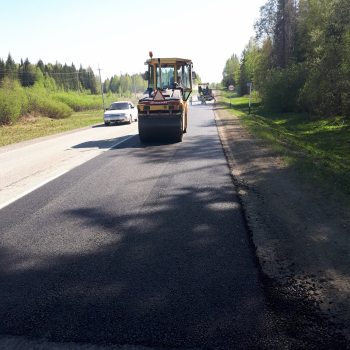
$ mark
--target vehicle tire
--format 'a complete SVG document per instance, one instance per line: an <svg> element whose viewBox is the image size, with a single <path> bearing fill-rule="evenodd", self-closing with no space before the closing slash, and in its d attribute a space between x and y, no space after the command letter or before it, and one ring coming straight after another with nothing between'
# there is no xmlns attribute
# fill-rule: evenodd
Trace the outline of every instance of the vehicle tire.
<svg viewBox="0 0 350 350"><path fill-rule="evenodd" d="M110 122L105 122L105 124L104 122L105 126L109 126L110 124Z"/></svg>
<svg viewBox="0 0 350 350"><path fill-rule="evenodd" d="M187 124L188 126L187 121L187 113L186 111L185 120L185 126L183 132L183 133L187 133Z"/></svg>
<svg viewBox="0 0 350 350"><path fill-rule="evenodd" d="M145 131L139 130L139 137L141 142L144 143L148 142L149 138L147 137L147 133Z"/></svg>
<svg viewBox="0 0 350 350"><path fill-rule="evenodd" d="M181 118L181 125L177 132L175 136L175 141L178 142L182 142L183 138L183 121Z"/></svg>

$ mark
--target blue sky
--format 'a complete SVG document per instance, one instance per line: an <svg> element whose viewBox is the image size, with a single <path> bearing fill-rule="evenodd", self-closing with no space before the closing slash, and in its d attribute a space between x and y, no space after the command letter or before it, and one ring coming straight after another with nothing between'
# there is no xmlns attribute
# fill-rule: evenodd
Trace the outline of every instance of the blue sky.
<svg viewBox="0 0 350 350"><path fill-rule="evenodd" d="M9 51L16 62L27 57L34 64L41 58L45 63L58 61L69 65L73 62L78 68L81 63L84 67L91 66L94 70L100 65L103 80L114 74L140 72L145 71L144 62L148 57L148 52L153 51L154 57L180 57L192 59L194 63L194 70L198 72L204 82L219 82L222 78L222 71L227 58L234 53L240 55L249 38L254 35L253 26L254 21L259 15L259 9L267 0L194 0L161 1L131 0L118 1L104 0L69 0L54 1L46 0L16 1L0 0L0 30L1 34L0 57L6 61Z"/></svg>

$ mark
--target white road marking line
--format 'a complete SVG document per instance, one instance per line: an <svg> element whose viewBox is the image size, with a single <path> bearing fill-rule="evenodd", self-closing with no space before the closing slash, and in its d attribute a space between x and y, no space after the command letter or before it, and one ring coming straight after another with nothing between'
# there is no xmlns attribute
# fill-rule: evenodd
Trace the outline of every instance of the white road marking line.
<svg viewBox="0 0 350 350"><path fill-rule="evenodd" d="M49 179L30 189L17 196L6 202L2 204L0 204L0 210L17 200L32 192L42 186L55 179L68 172L70 170L66 170Z"/></svg>
<svg viewBox="0 0 350 350"><path fill-rule="evenodd" d="M2 204L0 204L0 210L17 200L30 193L42 186L55 179L68 172L70 170L66 170L51 178L32 188L15 197L8 201ZM124 142L138 134L134 134L130 136L114 145L104 151L107 151L111 149Z"/></svg>
<svg viewBox="0 0 350 350"><path fill-rule="evenodd" d="M4 154L8 154L8 153L17 151L25 149L29 147L30 147L42 144L48 142L49 142L56 139L60 137L64 137L68 135L60 135L60 136L52 138L48 140L43 141L36 143L35 143L21 147L16 148L12 150L7 151L0 153L0 155ZM47 136L52 136L57 135L59 134L55 134L51 135L49 135ZM82 131L78 131L78 132L82 132L86 130L80 130ZM93 126L96 126L94 125L91 125L91 129ZM75 131L73 130L67 130L70 131ZM100 125L101 124L96 124L96 125ZM27 141L31 141L32 140L27 140ZM91 130L90 129L86 129L89 130ZM22 141L25 142L27 142L26 141ZM4 147L6 147L5 145Z"/></svg>
<svg viewBox="0 0 350 350"><path fill-rule="evenodd" d="M135 136L136 135L138 134L134 134L125 139L121 141L107 149L105 151L111 150L112 149L118 145L122 143Z"/></svg>

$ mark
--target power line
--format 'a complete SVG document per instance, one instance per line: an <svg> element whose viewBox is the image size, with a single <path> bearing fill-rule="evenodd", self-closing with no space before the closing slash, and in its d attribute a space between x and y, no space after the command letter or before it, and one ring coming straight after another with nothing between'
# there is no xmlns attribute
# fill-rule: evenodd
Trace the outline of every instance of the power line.
<svg viewBox="0 0 350 350"><path fill-rule="evenodd" d="M40 73L44 74L47 73L50 75L55 74L69 75L84 74L84 73L87 74L91 73L89 71L81 72L80 71L74 72L61 72L63 73L57 72L51 72L45 71ZM21 74L36 74L36 70L35 72L31 72L27 70L23 71L17 70L11 70L4 68L6 69L0 69L0 72L11 72Z"/></svg>

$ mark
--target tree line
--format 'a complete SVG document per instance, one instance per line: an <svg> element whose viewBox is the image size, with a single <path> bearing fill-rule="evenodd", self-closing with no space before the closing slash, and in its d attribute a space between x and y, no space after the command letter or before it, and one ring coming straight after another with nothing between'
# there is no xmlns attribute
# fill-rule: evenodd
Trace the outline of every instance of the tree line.
<svg viewBox="0 0 350 350"><path fill-rule="evenodd" d="M66 64L63 65L57 62L54 64L49 63L45 65L41 59L35 64L31 63L28 58L23 62L23 58L18 64L12 58L10 52L7 59L5 62L0 58L0 82L6 77L18 80L23 87L29 87L34 85L36 74L41 73L47 78L50 78L51 84L54 84L57 89L61 89L63 91L77 91L78 87L82 90L89 90L93 94L99 94L99 82L90 66L86 69L81 66L77 70L73 63L70 67Z"/></svg>
<svg viewBox="0 0 350 350"><path fill-rule="evenodd" d="M104 81L103 85L103 89L105 93L111 92L112 93L116 93L120 95L124 94L129 95L132 93L137 92L135 93L144 92L147 88L147 81L145 81L143 76L140 72L139 74L134 74L131 76L128 74L117 76L119 75L115 75L110 78L108 78Z"/></svg>
<svg viewBox="0 0 350 350"><path fill-rule="evenodd" d="M260 17L254 22L255 37L250 39L239 58L233 54L227 61L224 68L222 84L226 86L233 84L237 86L242 95L249 93L247 83L252 83L253 89L258 92L265 107L269 110L279 112L306 112L326 117L338 115L350 117L350 11L349 0L268 0L266 4L260 8Z"/></svg>
<svg viewBox="0 0 350 350"><path fill-rule="evenodd" d="M80 65L78 70L73 63L69 66L66 64L63 65L57 62L54 64L49 63L45 65L41 59L35 64L31 63L27 57L24 62L22 58L19 64L12 59L10 52L6 61L0 58L0 83L7 77L19 81L22 87L28 87L33 86L39 73L44 75L45 84L50 86L53 90L70 91L88 91L92 94L96 95L101 93L101 87L99 77L97 77L91 67L84 68ZM128 73L120 76L115 75L107 79L102 84L105 94L109 92L128 95L132 92L142 92L147 88L147 83L141 73L130 76Z"/></svg>

